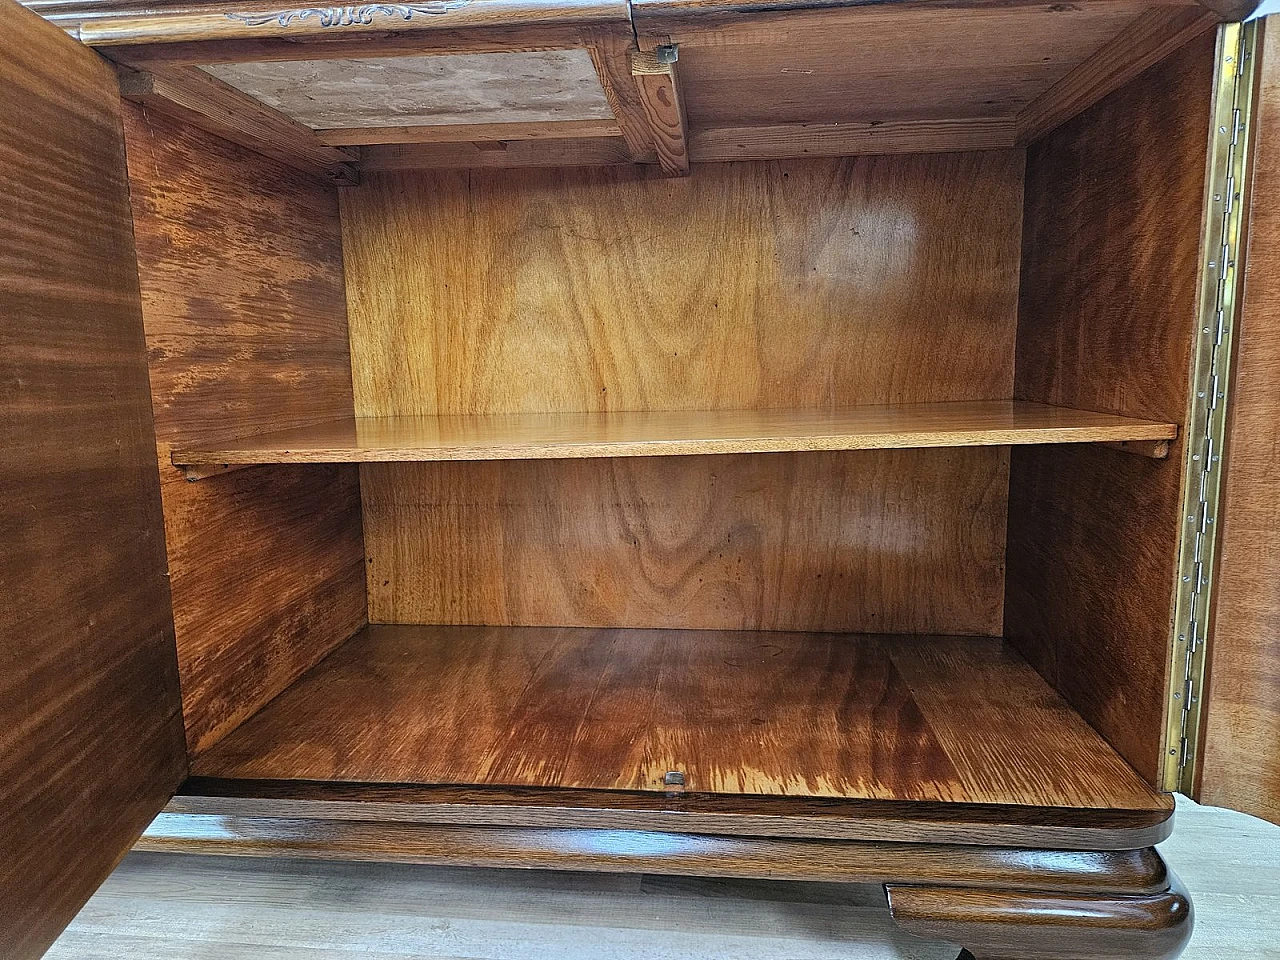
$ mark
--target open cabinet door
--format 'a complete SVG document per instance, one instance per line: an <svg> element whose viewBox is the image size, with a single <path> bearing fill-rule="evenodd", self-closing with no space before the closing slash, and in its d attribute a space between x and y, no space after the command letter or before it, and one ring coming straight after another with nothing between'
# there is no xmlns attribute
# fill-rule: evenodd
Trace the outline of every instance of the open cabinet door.
<svg viewBox="0 0 1280 960"><path fill-rule="evenodd" d="M1237 809L1280 823L1280 21L1263 25L1253 114L1254 158L1243 299L1237 323L1226 442L1226 468L1223 480L1207 693L1201 739L1200 787L1198 800Z"/></svg>
<svg viewBox="0 0 1280 960"><path fill-rule="evenodd" d="M10 0L0 0L0 317L0 953L8 960L39 957L132 844L183 778L186 764L147 372L117 86L109 64L53 26Z"/></svg>

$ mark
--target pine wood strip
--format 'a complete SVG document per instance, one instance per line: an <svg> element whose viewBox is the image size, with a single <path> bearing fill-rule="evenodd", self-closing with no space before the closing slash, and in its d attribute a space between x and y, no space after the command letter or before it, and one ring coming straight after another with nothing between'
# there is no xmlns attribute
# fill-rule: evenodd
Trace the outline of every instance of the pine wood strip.
<svg viewBox="0 0 1280 960"><path fill-rule="evenodd" d="M195 761L192 774L211 777L437 784L539 786L667 792L666 773L679 771L689 792L1159 810L1168 806L1011 649L997 639L756 632L421 626L371 626L342 646L256 715ZM943 705L957 721L935 721Z"/></svg>
<svg viewBox="0 0 1280 960"><path fill-rule="evenodd" d="M361 171L367 173L409 170L489 168L599 166L632 165L636 160L625 139L616 136L546 140L541 139L488 141L371 144L361 149Z"/></svg>
<svg viewBox="0 0 1280 960"><path fill-rule="evenodd" d="M1153 8L1141 14L1124 31L1078 66L1068 75L1021 110L1016 119L1017 143L1024 145L1038 138L1086 109L1219 22L1220 17L1202 6L1186 7Z"/></svg>
<svg viewBox="0 0 1280 960"><path fill-rule="evenodd" d="M632 70L660 166L667 176L688 176L690 162L686 113L681 96L676 62L661 62L655 53L637 51L632 56Z"/></svg>
<svg viewBox="0 0 1280 960"><path fill-rule="evenodd" d="M856 121L833 123L824 122L695 128L690 134L689 149L693 163L738 160L759 160L806 156L841 156L906 153L999 150L1013 147L1015 140L1015 125L1011 120L1001 117L969 117L958 119L913 119L897 121Z"/></svg>
<svg viewBox="0 0 1280 960"><path fill-rule="evenodd" d="M682 411L528 414L428 417L352 418L212 444L174 448L173 463L192 467L241 463L407 462L457 460L545 459L941 447L1173 439L1176 425L1019 401L981 401L854 408L832 411Z"/></svg>
<svg viewBox="0 0 1280 960"><path fill-rule="evenodd" d="M355 127L320 129L315 132L321 142L334 146L351 146L381 144L494 142L533 140L556 140L586 138L621 137L621 130L616 120L550 120L535 122L465 123L399 126Z"/></svg>
<svg viewBox="0 0 1280 960"><path fill-rule="evenodd" d="M336 183L356 183L358 179L353 167L354 153L325 143L308 127L211 75L194 67L157 66L151 73L122 68L120 72L121 95L127 99L245 146L295 168L317 173Z"/></svg>

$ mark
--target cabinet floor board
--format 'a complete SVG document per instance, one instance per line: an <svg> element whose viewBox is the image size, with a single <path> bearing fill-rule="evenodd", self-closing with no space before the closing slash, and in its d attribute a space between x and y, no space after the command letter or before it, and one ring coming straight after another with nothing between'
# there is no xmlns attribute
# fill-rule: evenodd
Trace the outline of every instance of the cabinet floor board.
<svg viewBox="0 0 1280 960"><path fill-rule="evenodd" d="M195 760L192 774L212 778L506 786L996 804L1124 810L1164 809L1167 805L1002 640L991 638L526 627L376 625L360 632L234 732Z"/></svg>

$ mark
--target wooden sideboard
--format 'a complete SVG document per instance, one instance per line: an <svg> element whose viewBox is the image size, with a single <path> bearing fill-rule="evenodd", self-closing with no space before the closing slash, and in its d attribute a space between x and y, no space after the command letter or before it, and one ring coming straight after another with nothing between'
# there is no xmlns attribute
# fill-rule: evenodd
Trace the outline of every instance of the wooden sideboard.
<svg viewBox="0 0 1280 960"><path fill-rule="evenodd" d="M128 849L875 883L903 930L960 944L980 960L1173 959L1191 934L1192 903L1152 847L1171 831L1174 789L1280 821L1280 388L1280 35L1233 0L861 0L446 0L294 9L257 0L0 0L0 588L0 935L7 958L38 958Z"/></svg>

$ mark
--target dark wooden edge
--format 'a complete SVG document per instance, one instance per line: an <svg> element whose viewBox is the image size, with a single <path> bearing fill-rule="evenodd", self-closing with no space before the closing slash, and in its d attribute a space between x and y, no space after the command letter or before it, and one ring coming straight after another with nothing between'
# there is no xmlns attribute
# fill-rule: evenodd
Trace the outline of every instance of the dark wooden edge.
<svg viewBox="0 0 1280 960"><path fill-rule="evenodd" d="M682 833L819 839L1037 847L1070 850L1117 850L1147 848L1165 839L1172 831L1172 799L1162 795L1164 806L1145 810L1098 810L893 801L857 801L804 798L696 795L668 796L654 793L543 788L503 788L245 780L191 777L166 809L175 814L492 826L677 831Z"/></svg>
<svg viewBox="0 0 1280 960"><path fill-rule="evenodd" d="M1028 889L1075 893L1157 892L1168 888L1167 869L1153 848L1118 851L1058 851L976 846L711 835L652 830L511 826L486 826L270 817L244 817L164 813L153 822L135 849L146 851L372 861L500 868L557 869L835 882L943 884L982 889Z"/></svg>
<svg viewBox="0 0 1280 960"><path fill-rule="evenodd" d="M914 935L963 945L975 960L1077 960L1084 957L1101 960L1173 960L1183 952L1194 927L1194 910L1189 896L1175 874L1168 872L1168 885L1160 891L1129 890L1120 895L1068 892L1005 890L887 884L886 890L891 916L903 930Z"/></svg>
<svg viewBox="0 0 1280 960"><path fill-rule="evenodd" d="M684 22L703 20L709 21L754 16L762 13L886 6L926 9L1004 9L1016 7L1046 7L1042 0L630 0L632 15L638 25L650 26L646 21L677 20ZM1253 14L1262 0L1190 0L1186 5L1197 5L1213 12L1225 20L1242 20ZM1168 2L1155 2L1151 6L1169 6Z"/></svg>

